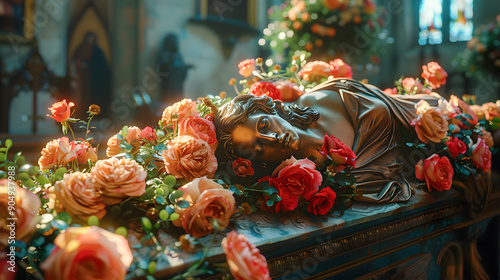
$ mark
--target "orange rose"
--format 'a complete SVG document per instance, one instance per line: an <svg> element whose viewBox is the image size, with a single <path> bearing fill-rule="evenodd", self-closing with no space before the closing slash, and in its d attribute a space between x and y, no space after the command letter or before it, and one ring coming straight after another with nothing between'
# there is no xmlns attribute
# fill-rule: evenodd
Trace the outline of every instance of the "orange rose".
<svg viewBox="0 0 500 280"><path fill-rule="evenodd" d="M254 175L254 170L251 165L251 161L247 159L237 158L239 159L234 160L232 164L232 168L236 175L239 176L243 177L250 176Z"/></svg>
<svg viewBox="0 0 500 280"><path fill-rule="evenodd" d="M450 98L450 102L458 114L461 114L462 120L466 121L468 123L464 124L463 122L459 122L459 125L468 127L476 125L478 122L478 118L475 114L471 108L466 102L454 95L453 94Z"/></svg>
<svg viewBox="0 0 500 280"><path fill-rule="evenodd" d="M471 109L478 118L478 120L485 119L485 111L482 106L476 105L470 105L470 107Z"/></svg>
<svg viewBox="0 0 500 280"><path fill-rule="evenodd" d="M213 177L214 174L217 168L217 161L213 151L210 147L207 142L187 135L182 136L178 136L169 142L167 146L167 150L163 151L163 156L167 172L179 179L183 178L190 180L204 176Z"/></svg>
<svg viewBox="0 0 500 280"><path fill-rule="evenodd" d="M484 139L480 138L479 138L477 143L472 146L472 160L477 167L483 171L486 172L491 168L491 152L488 148Z"/></svg>
<svg viewBox="0 0 500 280"><path fill-rule="evenodd" d="M335 78L339 78L343 77L348 78L352 78L352 74L353 75L351 66L345 63L344 63L342 59L336 59L332 61L330 61L329 65L332 72L332 74Z"/></svg>
<svg viewBox="0 0 500 280"><path fill-rule="evenodd" d="M383 92L388 95L397 95L398 93L397 89L395 88L386 88Z"/></svg>
<svg viewBox="0 0 500 280"><path fill-rule="evenodd" d="M422 66L423 71L422 76L429 85L434 89L436 89L440 87L445 84L446 84L446 79L448 75L444 69L436 62L430 62L426 65Z"/></svg>
<svg viewBox="0 0 500 280"><path fill-rule="evenodd" d="M95 148L91 147L89 143L85 141L77 143L76 142L74 143L77 159L79 164L84 164L88 163L89 160L93 163L97 161L97 156ZM74 140L72 143L73 144Z"/></svg>
<svg viewBox="0 0 500 280"><path fill-rule="evenodd" d="M424 160L420 160L415 167L415 174L417 179L421 180L425 180L429 191L431 191L431 187L438 191L447 190L451 188L454 173L453 168L448 158L444 156L440 157L436 154L434 154L428 158Z"/></svg>
<svg viewBox="0 0 500 280"><path fill-rule="evenodd" d="M98 161L90 173L95 181L96 187L102 194L103 198L102 202L107 205L112 205L121 202L124 198L131 197L138 197L145 193L147 172L143 168L142 166L138 165L136 161L124 158L120 159L116 158L112 158Z"/></svg>
<svg viewBox="0 0 500 280"><path fill-rule="evenodd" d="M73 101L68 104L67 105L66 100L61 101L63 102L57 102L52 105L52 107L48 108L51 112L52 116L47 114L48 117L50 117L59 122L65 122L70 116L70 108L74 106L74 105Z"/></svg>
<svg viewBox="0 0 500 280"><path fill-rule="evenodd" d="M37 195L25 189L20 187L13 181L9 181L6 179L1 179L0 184L0 251L9 246L10 234L11 229L15 229L15 239L17 240L28 241L32 233L36 231L36 225L38 221L37 214L38 211L41 206L41 201ZM7 220L10 218L16 218L16 220ZM15 205L11 203L15 201ZM12 224L14 228L11 227Z"/></svg>
<svg viewBox="0 0 500 280"><path fill-rule="evenodd" d="M199 115L196 109L196 102L189 99L184 99L168 107L163 111L162 118L160 121L160 125L164 127L173 124L175 119L178 122L182 121L185 118L189 116L197 116Z"/></svg>
<svg viewBox="0 0 500 280"><path fill-rule="evenodd" d="M56 182L53 189L51 189L51 195L54 195L56 200L55 203L57 210L65 211L73 217L77 217L86 222L90 216L95 215L100 219L105 215L106 211L105 209L106 205L102 203L98 191L95 187L95 183L90 174L88 173L75 172L71 174L65 173L62 180Z"/></svg>
<svg viewBox="0 0 500 280"><path fill-rule="evenodd" d="M235 207L235 201L232 191L225 189L220 185L204 177L194 179L194 180L178 189L184 192L182 199L188 201L190 206L186 208L177 208L176 212L180 214L180 218L172 223L178 227L183 227L185 231L195 237L205 236L213 231L212 219L217 219L220 226L224 228L229 224L230 217L238 211Z"/></svg>
<svg viewBox="0 0 500 280"><path fill-rule="evenodd" d="M498 117L500 117L500 113L495 103L491 102L481 105L484 110L485 114L485 118L489 121L493 120L493 118Z"/></svg>
<svg viewBox="0 0 500 280"><path fill-rule="evenodd" d="M50 169L56 166L64 166L73 160L77 158L75 147L75 143L73 142L70 143L68 137L62 137L59 139L53 140L47 143L46 147L42 149L41 154L42 154L38 162L41 170Z"/></svg>
<svg viewBox="0 0 500 280"><path fill-rule="evenodd" d="M338 9L341 5L340 0L322 0L323 5L330 11Z"/></svg>
<svg viewBox="0 0 500 280"><path fill-rule="evenodd" d="M322 79L326 79L327 78L333 74L329 64L325 62L321 61L312 61L314 62L309 62L299 71L298 75L302 77L303 77L304 80L319 83Z"/></svg>
<svg viewBox="0 0 500 280"><path fill-rule="evenodd" d="M233 230L222 240L221 244L224 252L232 275L238 280L265 280L270 279L268 267L265 257L260 252L258 248L250 242L244 235L240 234Z"/></svg>
<svg viewBox="0 0 500 280"><path fill-rule="evenodd" d="M421 93L423 85L422 84L419 80L417 83L417 80L413 78L409 77L402 80L402 85L406 92L407 93L411 95Z"/></svg>
<svg viewBox="0 0 500 280"><path fill-rule="evenodd" d="M124 237L107 231L96 226L89 227L70 227L58 235L54 241L55 247L48 258L42 263L40 267L44 272L45 280L60 280L73 279L77 280L86 279L101 279L118 280L125 279L127 270L133 259L128 242Z"/></svg>
<svg viewBox="0 0 500 280"><path fill-rule="evenodd" d="M213 151L215 151L217 147L218 143L216 136L215 128L214 123L206 119L194 116L187 117L179 123L179 133L178 131L179 136L184 135L189 135L197 139L201 139L208 143Z"/></svg>
<svg viewBox="0 0 500 280"><path fill-rule="evenodd" d="M140 147L141 141L141 129L135 126L131 126L133 127L128 127L128 131L126 136L123 135L121 130L117 133L122 136L126 143L130 144L133 148L131 152L135 152ZM120 146L122 140L118 139L118 135L114 135L108 140L107 144L108 148L107 147L106 153L108 157L112 157L124 152L125 152Z"/></svg>
<svg viewBox="0 0 500 280"><path fill-rule="evenodd" d="M448 127L448 123L444 117L441 113L438 108L427 108L421 111L420 111L416 119L414 119L411 123L415 128L418 138L418 139L427 144L430 141L436 143L440 143L446 136L449 129Z"/></svg>
<svg viewBox="0 0 500 280"><path fill-rule="evenodd" d="M242 61L238 64L239 70L239 74L240 74L245 77L250 77L255 69L255 60L253 59L247 59Z"/></svg>
<svg viewBox="0 0 500 280"><path fill-rule="evenodd" d="M305 92L301 90L300 90L298 85L287 80L280 80L273 83L280 92L281 94L281 100L284 102L292 102L298 99L301 95L305 94Z"/></svg>
<svg viewBox="0 0 500 280"><path fill-rule="evenodd" d="M492 134L483 127L481 127L481 134L483 135L479 135L480 138L485 140L485 144L489 147L487 148L492 148L494 145L494 140Z"/></svg>

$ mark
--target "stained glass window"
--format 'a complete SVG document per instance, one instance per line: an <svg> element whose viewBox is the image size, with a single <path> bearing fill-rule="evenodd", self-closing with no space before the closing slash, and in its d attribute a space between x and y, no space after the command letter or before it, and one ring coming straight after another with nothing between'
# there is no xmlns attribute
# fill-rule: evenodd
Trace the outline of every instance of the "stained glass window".
<svg viewBox="0 0 500 280"><path fill-rule="evenodd" d="M473 30L472 15L473 17L473 0L451 0L450 9L450 42L463 41L467 41L472 38Z"/></svg>
<svg viewBox="0 0 500 280"><path fill-rule="evenodd" d="M419 25L420 29L419 36L419 44L424 45L428 43L431 44L438 44L442 43L442 0L423 0L420 2L419 15Z"/></svg>

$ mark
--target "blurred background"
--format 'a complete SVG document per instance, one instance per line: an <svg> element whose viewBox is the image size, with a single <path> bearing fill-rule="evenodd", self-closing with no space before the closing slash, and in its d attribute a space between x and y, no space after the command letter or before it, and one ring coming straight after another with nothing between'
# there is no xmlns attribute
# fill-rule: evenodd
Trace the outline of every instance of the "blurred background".
<svg viewBox="0 0 500 280"><path fill-rule="evenodd" d="M60 132L59 124L46 116L52 103L64 99L76 103L74 117L85 118L88 106L94 103L101 106L101 114L93 121L96 141L102 142L125 125L156 125L165 107L185 97L195 98L224 91L229 95L235 95L234 89L227 84L230 78L239 78L238 63L244 59L262 57L267 66L278 64L286 66L288 59L298 50L312 51L312 58L326 60L341 58L353 67L354 79L365 79L382 89L393 86L393 82L402 76L417 77L423 72L421 66L430 61L437 61L449 73L448 82L439 92L444 96L470 94L475 95L478 103L497 100L500 86L500 0L377 0L310 0L306 1L242 0L0 0L0 86L1 98L0 139L15 138L18 145L39 151L44 139L51 139Z"/></svg>

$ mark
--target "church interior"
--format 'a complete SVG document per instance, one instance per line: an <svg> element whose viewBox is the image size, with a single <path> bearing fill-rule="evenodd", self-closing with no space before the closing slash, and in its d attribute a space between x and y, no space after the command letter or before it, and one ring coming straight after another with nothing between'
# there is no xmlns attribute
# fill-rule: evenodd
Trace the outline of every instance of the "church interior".
<svg viewBox="0 0 500 280"><path fill-rule="evenodd" d="M0 241L0 279L95 279L72 276L72 269L118 279L229 279L298 279L500 279L500 75L500 0L42 0L0 0L0 188L0 209L0 237L14 236L16 245ZM18 222L16 231L7 226L11 184L27 191L39 201L29 237ZM258 133L293 127L303 142L317 145L307 151L302 143L289 166L287 150L295 149L292 132L272 135L282 149L269 157L282 158L274 166L252 135L256 125ZM111 238L100 230L126 237L97 247L98 257L86 251L88 265L57 266L53 262L75 257L68 252L77 248L72 239L83 244ZM220 134L232 119L222 114L248 114L260 116L248 133L235 134L244 124L238 123ZM198 153L201 145L212 152L202 170L191 171L180 158ZM285 119L296 106L314 109L308 126ZM247 101L246 93L256 102L273 104L272 109L233 109ZM88 226L103 236L96 241L78 236ZM195 182L214 192L220 188L218 196L188 189ZM287 185L298 175L310 193ZM70 113L61 119L56 104L62 100ZM55 157L45 164L52 142L58 144ZM213 205L196 208L199 194ZM189 115L197 124L185 129L184 113ZM206 133L213 133L185 141L185 133ZM332 100L313 94L317 92L336 92ZM130 250L114 260L115 247ZM233 237L249 248L227 245ZM285 173L297 165L307 174ZM250 122L254 116L246 116L237 122ZM285 125L273 119L278 116L287 120ZM345 154L333 152L347 145ZM200 222L193 216L209 215ZM16 214L23 204L16 200ZM233 250L248 254L239 258ZM421 125L432 118L432 125ZM245 158L248 149L255 153ZM484 146L479 159L476 152ZM248 146L237 146L247 140Z"/></svg>

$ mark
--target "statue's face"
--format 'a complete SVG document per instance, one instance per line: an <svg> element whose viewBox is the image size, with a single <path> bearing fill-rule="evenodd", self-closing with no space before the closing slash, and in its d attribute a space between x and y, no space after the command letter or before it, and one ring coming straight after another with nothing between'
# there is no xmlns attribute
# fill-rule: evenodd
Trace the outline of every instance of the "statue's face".
<svg viewBox="0 0 500 280"><path fill-rule="evenodd" d="M279 116L262 113L258 113L248 117L247 121L239 125L232 133L235 151L239 155L243 158L265 162L279 162L289 158L298 151L300 144L300 138L295 128L288 122Z"/></svg>

